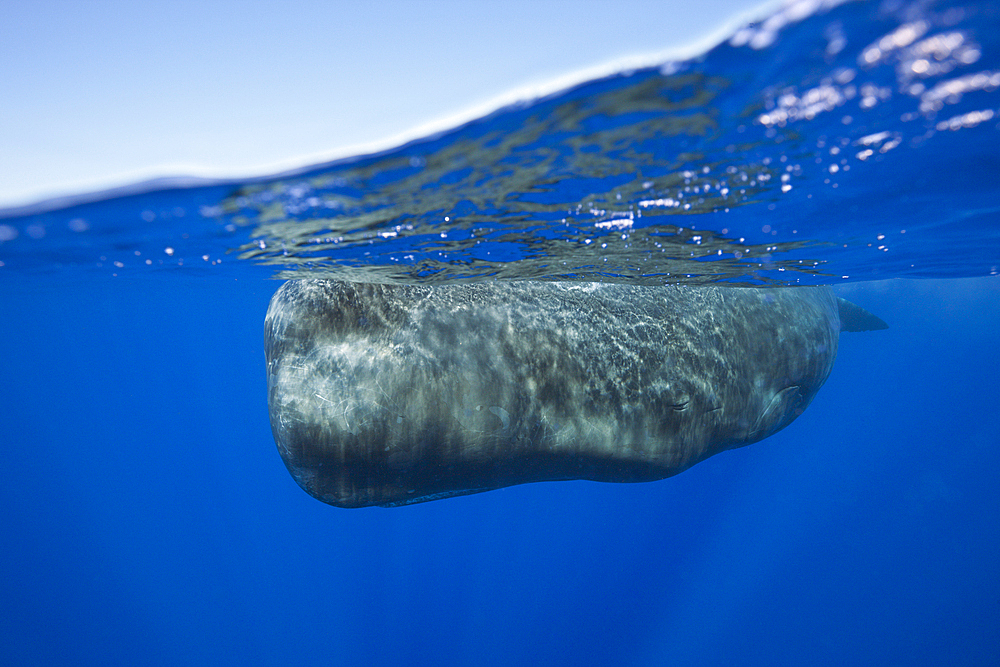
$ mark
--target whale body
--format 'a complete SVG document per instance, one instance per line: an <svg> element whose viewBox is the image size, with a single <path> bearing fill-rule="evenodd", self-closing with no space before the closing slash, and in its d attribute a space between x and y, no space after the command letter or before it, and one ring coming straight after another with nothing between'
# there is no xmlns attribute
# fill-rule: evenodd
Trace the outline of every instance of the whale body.
<svg viewBox="0 0 1000 667"><path fill-rule="evenodd" d="M272 298L264 323L270 422L281 457L298 484L316 498L338 507L395 506L539 481L581 479L614 482L651 481L674 475L721 451L754 443L787 426L807 407L828 376L836 358L842 311L863 322L853 328L884 328L884 323L823 287L760 288L672 286L648 287L618 284L521 281L438 286L366 284L324 280L298 280L286 282Z"/></svg>

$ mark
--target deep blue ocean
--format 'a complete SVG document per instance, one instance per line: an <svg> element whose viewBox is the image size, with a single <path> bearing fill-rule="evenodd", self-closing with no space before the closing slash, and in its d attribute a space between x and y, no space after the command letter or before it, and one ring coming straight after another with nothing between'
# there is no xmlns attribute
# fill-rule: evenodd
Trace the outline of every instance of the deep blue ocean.
<svg viewBox="0 0 1000 667"><path fill-rule="evenodd" d="M1000 6L991 2L798 2L696 58L616 74L507 108L447 132L380 153L244 182L167 181L0 211L0 436L4 452L0 472L0 663L7 665L1000 665L1000 271ZM393 509L341 510L317 502L296 485L278 456L269 426L262 338L267 302L283 280L318 276L401 284L526 279L739 285L825 284L890 323L887 331L842 334L834 372L807 411L787 428L761 443L720 454L673 478L643 484L539 483Z"/></svg>

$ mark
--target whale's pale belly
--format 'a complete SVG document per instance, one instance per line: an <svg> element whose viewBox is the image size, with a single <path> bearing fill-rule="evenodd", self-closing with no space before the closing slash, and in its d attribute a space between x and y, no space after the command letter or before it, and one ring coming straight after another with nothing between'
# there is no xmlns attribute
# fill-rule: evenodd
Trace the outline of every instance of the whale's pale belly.
<svg viewBox="0 0 1000 667"><path fill-rule="evenodd" d="M642 287L614 284L531 282L487 283L438 287L360 284L306 279L285 283L273 297L266 317L265 340L271 425L281 456L298 484L319 499L337 506L399 505L537 481L579 479L621 482L655 480L675 474L721 451L755 442L786 426L805 409L826 379L835 360L840 328L837 300L828 288Z"/></svg>

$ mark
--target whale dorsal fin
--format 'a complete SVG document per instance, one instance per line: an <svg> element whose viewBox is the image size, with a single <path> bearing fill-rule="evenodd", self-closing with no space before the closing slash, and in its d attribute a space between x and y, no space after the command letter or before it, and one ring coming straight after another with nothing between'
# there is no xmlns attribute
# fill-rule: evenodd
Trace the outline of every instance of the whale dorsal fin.
<svg viewBox="0 0 1000 667"><path fill-rule="evenodd" d="M841 324L841 331L854 332L889 329L888 324L880 318L864 309L844 299L838 297L837 299Z"/></svg>

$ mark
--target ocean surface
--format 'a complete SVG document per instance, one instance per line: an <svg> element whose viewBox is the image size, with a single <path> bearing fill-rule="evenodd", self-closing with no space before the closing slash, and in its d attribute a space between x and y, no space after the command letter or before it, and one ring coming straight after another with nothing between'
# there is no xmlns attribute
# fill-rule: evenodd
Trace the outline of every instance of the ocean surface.
<svg viewBox="0 0 1000 667"><path fill-rule="evenodd" d="M446 132L390 150L249 181L165 181L0 211L0 499L0 662L6 665L589 665L1000 665L1000 277L1000 6L991 2L798 2L735 34L700 57L616 74L506 108ZM808 410L789 427L761 443L718 455L671 479L644 484L541 483L393 509L338 510L311 499L289 476L276 451L268 421L262 338L267 302L283 280L305 277L430 284L517 279L627 282L648 285L724 283L743 288L825 284L889 322L888 331L843 334L833 373Z"/></svg>

